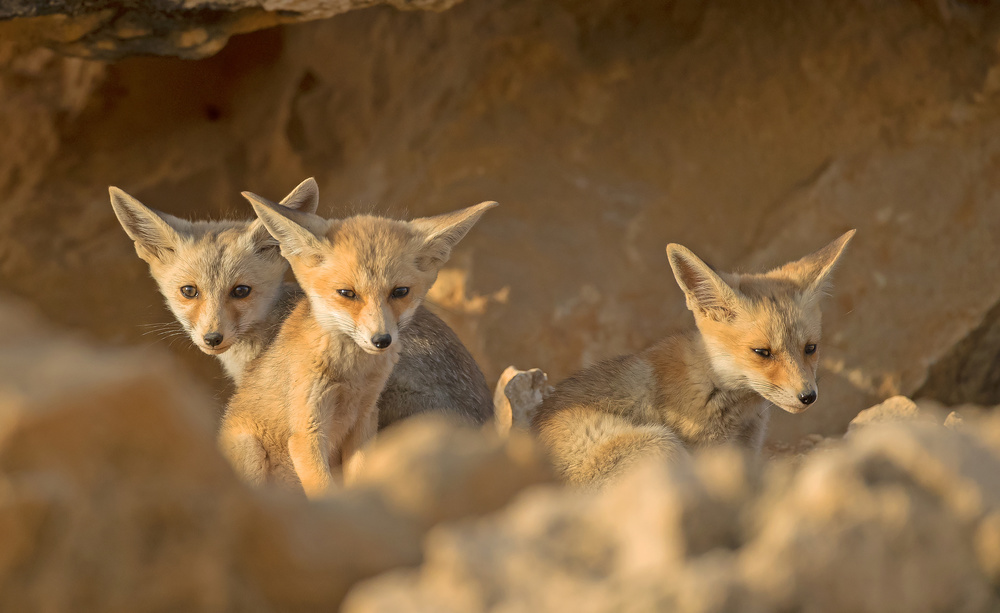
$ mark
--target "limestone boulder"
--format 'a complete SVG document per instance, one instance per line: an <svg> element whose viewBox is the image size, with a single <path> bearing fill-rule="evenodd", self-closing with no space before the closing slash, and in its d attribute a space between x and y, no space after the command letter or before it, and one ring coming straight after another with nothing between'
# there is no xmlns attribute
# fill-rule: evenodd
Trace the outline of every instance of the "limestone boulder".
<svg viewBox="0 0 1000 613"><path fill-rule="evenodd" d="M441 418L428 417L408 420L380 434L369 455L359 485L376 490L402 514L416 519L420 525L428 528L440 522L467 516L490 513L504 506L520 491L532 485L551 482L553 477L540 449L526 433L515 431L511 437L501 437L491 431L482 431L457 426Z"/></svg>
<svg viewBox="0 0 1000 613"><path fill-rule="evenodd" d="M867 426L874 424L911 421L921 421L941 424L945 418L939 409L933 403L924 403L923 409L910 399L904 396L894 396L876 405L862 411L849 423L846 434L850 435Z"/></svg>
<svg viewBox="0 0 1000 613"><path fill-rule="evenodd" d="M214 445L214 403L198 382L160 352L102 349L51 330L31 315L5 301L0 304L0 531L5 535L0 552L0 609L14 611L41 610L108 611L163 610L218 611L333 610L353 582L390 568L418 562L420 531L415 523L391 510L375 492L347 492L319 505L297 497L248 491L237 479Z"/></svg>
<svg viewBox="0 0 1000 613"><path fill-rule="evenodd" d="M464 521L432 530L425 544L426 560L419 571L397 571L358 586L344 604L345 613L404 611L476 612L481 611L651 611L668 609L680 599L728 601L734 561L725 552L740 546L744 537L738 511L757 489L750 464L736 450L726 449L707 453L697 464L675 467L644 464L619 483L599 492L546 487L527 491L502 512L488 518ZM698 596L695 589L681 595L677 580L680 575L704 585L717 576L725 579L707 594Z"/></svg>
<svg viewBox="0 0 1000 613"><path fill-rule="evenodd" d="M419 569L394 571L354 587L343 606L347 613L523 611L608 612L612 611L749 612L792 610L822 613L905 611L982 611L997 608L1000 490L1000 454L976 433L996 429L991 423L962 432L924 421L871 424L848 437L807 453L800 461L749 462L733 448L695 453L691 466L641 466L618 483L596 492L554 488L531 489L494 516L439 526L425 542L425 560Z"/></svg>
<svg viewBox="0 0 1000 613"><path fill-rule="evenodd" d="M979 521L1000 503L1000 461L981 442L935 425L914 423L871 426L853 435L847 443L809 457L792 480L762 494L754 521L758 526L755 539L740 554L740 568L745 584L770 611L788 606L807 611L883 611L896 608L909 611L980 611L997 605L990 581L978 566L975 534Z"/></svg>

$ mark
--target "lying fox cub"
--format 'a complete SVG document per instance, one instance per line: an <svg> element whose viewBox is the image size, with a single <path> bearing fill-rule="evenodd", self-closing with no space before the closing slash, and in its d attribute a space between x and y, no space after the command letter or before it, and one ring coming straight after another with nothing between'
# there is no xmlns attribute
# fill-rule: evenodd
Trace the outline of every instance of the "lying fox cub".
<svg viewBox="0 0 1000 613"><path fill-rule="evenodd" d="M854 233L853 229L816 253L763 274L718 274L689 250L673 243L666 248L670 264L695 318L697 330L668 338L641 353L617 358L593 365L559 384L534 415L531 426L548 449L556 467L566 481L597 486L647 454L659 454L668 458L704 444L738 442L760 452L772 403L791 413L802 412L817 399L816 375L821 323L820 300L829 286L830 274Z"/></svg>
<svg viewBox="0 0 1000 613"><path fill-rule="evenodd" d="M345 483L353 482L364 463L364 446L375 436L378 422L376 403L401 353L400 330L415 314L453 248L495 202L487 202L449 214L406 222L365 215L342 219L328 219L277 205L248 192L244 192L263 224L276 240L306 296L284 321L278 335L260 357L251 364L225 412L219 436L220 446L238 473L251 484L262 484L270 480L298 481L310 498L324 495L335 485L330 465L343 464Z"/></svg>

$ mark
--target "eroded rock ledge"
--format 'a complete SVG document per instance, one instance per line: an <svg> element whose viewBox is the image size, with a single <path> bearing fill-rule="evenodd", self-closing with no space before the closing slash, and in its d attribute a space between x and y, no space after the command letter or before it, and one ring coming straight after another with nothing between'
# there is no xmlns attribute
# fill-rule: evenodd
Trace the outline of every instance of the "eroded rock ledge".
<svg viewBox="0 0 1000 613"><path fill-rule="evenodd" d="M21 39L50 46L63 53L96 59L111 60L138 54L166 55L192 59L210 56L219 51L232 36L281 24L327 18L351 10L385 4L401 9L443 11L457 4L462 0L159 0L151 2L118 2L110 0L57 0L41 3L24 0L0 3L0 37Z"/></svg>

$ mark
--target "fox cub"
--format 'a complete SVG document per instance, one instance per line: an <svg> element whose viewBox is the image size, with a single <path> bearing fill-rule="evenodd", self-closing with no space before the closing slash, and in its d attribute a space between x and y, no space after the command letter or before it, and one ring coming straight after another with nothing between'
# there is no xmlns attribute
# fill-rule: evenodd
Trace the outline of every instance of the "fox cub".
<svg viewBox="0 0 1000 613"><path fill-rule="evenodd" d="M556 468L567 482L597 485L616 475L643 456L654 453L670 459L704 444L736 442L760 452L772 403L791 413L801 413L818 398L815 377L818 362L821 321L820 300L828 289L831 272L854 233L853 229L814 254L762 274L718 274L684 246L673 244L666 246L670 264L695 319L697 330L668 338L638 354L615 358L586 368L560 384L533 415L532 428L549 450Z"/></svg>
<svg viewBox="0 0 1000 613"><path fill-rule="evenodd" d="M229 377L239 386L247 367L272 341L283 321L303 296L298 284L284 282L289 265L279 252L279 246L259 219L248 221L186 221L149 208L117 187L109 188L114 212L134 244L139 257L147 262L169 308L197 348L219 359ZM439 410L475 424L483 424L494 415L491 394L480 368L450 327L421 305L399 333L404 344L399 361L379 401L379 424L381 428L416 413ZM302 182L280 202L283 206L312 213L317 209L319 196L317 183L311 178Z"/></svg>
<svg viewBox="0 0 1000 613"><path fill-rule="evenodd" d="M200 350L219 359L229 377L239 384L245 365L263 350L283 316L289 312L295 296L295 286L283 282L289 266L279 253L278 245L261 221L187 221L146 207L134 198L116 187L109 187L111 202L115 213L124 230L133 241L137 255L149 264L150 271L172 313ZM285 207L313 212L319 204L314 182L309 178L281 202Z"/></svg>
<svg viewBox="0 0 1000 613"><path fill-rule="evenodd" d="M244 192L260 219L278 242L306 296L285 320L275 340L247 370L243 382L227 406L219 435L219 445L238 473L251 484L297 481L309 497L323 496L335 484L331 465L342 464L345 483L351 483L364 464L364 445L375 436L378 420L376 402L401 352L400 329L413 317L454 247L494 202L487 202L449 214L403 222L365 215L333 220L279 206L249 192Z"/></svg>

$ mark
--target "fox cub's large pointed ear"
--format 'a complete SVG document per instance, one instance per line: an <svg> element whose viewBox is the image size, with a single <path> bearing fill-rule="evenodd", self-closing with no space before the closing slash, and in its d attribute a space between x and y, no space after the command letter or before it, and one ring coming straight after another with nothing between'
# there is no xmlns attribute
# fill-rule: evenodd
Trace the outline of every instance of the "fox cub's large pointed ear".
<svg viewBox="0 0 1000 613"><path fill-rule="evenodd" d="M497 202L488 201L456 211L431 217L414 219L409 223L424 235L424 245L419 262L419 266L424 269L439 268L448 261L452 250L487 210L499 205Z"/></svg>
<svg viewBox="0 0 1000 613"><path fill-rule="evenodd" d="M316 235L325 231L326 221L311 213L292 210L250 192L241 193L251 204L268 233L280 244L282 255L289 257L318 256L321 247Z"/></svg>
<svg viewBox="0 0 1000 613"><path fill-rule="evenodd" d="M314 214L319 205L319 193L318 186L314 178L310 177L302 182L280 201L280 205L286 208ZM277 239L273 237L261 219L257 219L252 223L247 232L257 252L261 254L272 252L277 255L280 245ZM273 204L272 202L252 194L254 198Z"/></svg>
<svg viewBox="0 0 1000 613"><path fill-rule="evenodd" d="M828 292L831 274L842 255L846 247L856 232L852 229L819 250L796 261L782 266L778 270L797 282L805 292L822 294Z"/></svg>
<svg viewBox="0 0 1000 613"><path fill-rule="evenodd" d="M150 209L133 197L117 187L111 186L109 192L112 206L115 214L126 233L134 241L137 253L143 260L162 259L172 254L180 241L180 234L188 229L189 223L175 217Z"/></svg>
<svg viewBox="0 0 1000 613"><path fill-rule="evenodd" d="M256 253L260 255L279 255L280 245L279 241L272 236L262 220L259 218L252 222L246 231L246 235Z"/></svg>
<svg viewBox="0 0 1000 613"><path fill-rule="evenodd" d="M303 181L278 203L288 208L309 213L315 213L319 204L319 193L318 186L314 178L311 177Z"/></svg>
<svg viewBox="0 0 1000 613"><path fill-rule="evenodd" d="M680 245L671 243L666 248L669 262L679 285L685 295L688 308L697 315L705 316L718 321L726 321L733 318L738 302L738 297L735 291L716 273L690 250Z"/></svg>

